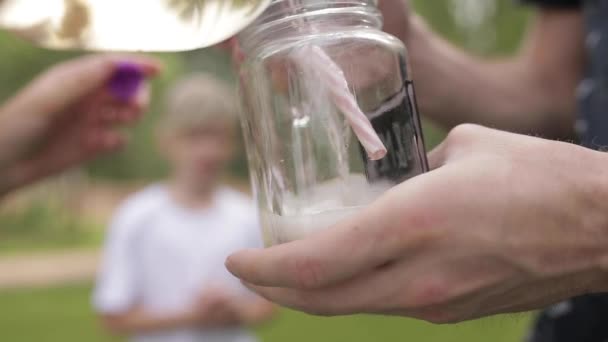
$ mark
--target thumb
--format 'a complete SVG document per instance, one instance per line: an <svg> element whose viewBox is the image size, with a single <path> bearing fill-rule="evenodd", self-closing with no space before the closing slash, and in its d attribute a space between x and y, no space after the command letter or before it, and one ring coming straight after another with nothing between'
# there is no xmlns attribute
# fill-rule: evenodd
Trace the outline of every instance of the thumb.
<svg viewBox="0 0 608 342"><path fill-rule="evenodd" d="M29 107L43 115L59 111L78 102L93 92L105 86L121 63L130 63L136 65L146 77L152 77L159 73L161 68L159 63L152 59L136 56L100 55L91 55L60 64L49 70L33 82L17 96L17 100L22 99L28 101Z"/></svg>

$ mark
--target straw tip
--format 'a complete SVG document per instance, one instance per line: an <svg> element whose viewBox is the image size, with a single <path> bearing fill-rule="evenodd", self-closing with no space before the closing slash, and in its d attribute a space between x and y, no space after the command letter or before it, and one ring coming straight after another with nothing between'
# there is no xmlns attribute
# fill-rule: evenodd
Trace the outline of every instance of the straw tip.
<svg viewBox="0 0 608 342"><path fill-rule="evenodd" d="M368 155L368 156L370 160L375 161L383 159L387 154L387 150L385 149L380 149L378 150L369 152Z"/></svg>

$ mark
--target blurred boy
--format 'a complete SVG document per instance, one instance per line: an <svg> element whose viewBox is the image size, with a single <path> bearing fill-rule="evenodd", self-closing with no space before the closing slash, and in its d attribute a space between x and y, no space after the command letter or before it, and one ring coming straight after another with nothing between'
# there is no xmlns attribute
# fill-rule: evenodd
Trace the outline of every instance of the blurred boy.
<svg viewBox="0 0 608 342"><path fill-rule="evenodd" d="M166 116L159 135L161 150L172 166L172 175L166 184L152 186L131 197L119 210L112 223L105 251L105 256L94 297L95 306L107 327L114 332L131 335L133 341L192 342L245 342L256 341L245 327L268 320L273 312L273 305L250 293L224 269L224 261L230 253L243 248L259 247L261 244L255 208L247 197L218 184L225 166L232 159L235 134L235 98L217 81L202 74L180 81L168 95Z"/></svg>

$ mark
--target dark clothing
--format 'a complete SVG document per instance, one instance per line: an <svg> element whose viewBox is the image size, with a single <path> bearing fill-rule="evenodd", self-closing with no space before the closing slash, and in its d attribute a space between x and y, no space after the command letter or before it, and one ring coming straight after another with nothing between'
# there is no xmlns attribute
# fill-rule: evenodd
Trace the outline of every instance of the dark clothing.
<svg viewBox="0 0 608 342"><path fill-rule="evenodd" d="M604 150L608 147L608 0L583 0L587 30L586 45L588 52L588 65L585 79L579 87L578 92L580 103L580 119L577 125L579 134L584 145L593 149Z"/></svg>
<svg viewBox="0 0 608 342"><path fill-rule="evenodd" d="M523 3L529 3L547 7L553 7L574 8L580 8L582 1L586 1L584 0L522 0Z"/></svg>
<svg viewBox="0 0 608 342"><path fill-rule="evenodd" d="M530 342L608 342L608 295L589 295L587 296L578 297L556 305L542 312L537 320L535 328L529 339Z"/></svg>
<svg viewBox="0 0 608 342"><path fill-rule="evenodd" d="M583 11L585 18L587 34L585 42L588 55L588 62L585 77L577 89L577 95L579 102L579 114L575 128L582 144L587 147L599 150L607 150L608 144L608 0L522 0L526 3L532 3L545 7L559 8ZM530 336L529 342L608 342L608 294L599 294L579 297L553 306L542 313L537 320L535 329Z"/></svg>

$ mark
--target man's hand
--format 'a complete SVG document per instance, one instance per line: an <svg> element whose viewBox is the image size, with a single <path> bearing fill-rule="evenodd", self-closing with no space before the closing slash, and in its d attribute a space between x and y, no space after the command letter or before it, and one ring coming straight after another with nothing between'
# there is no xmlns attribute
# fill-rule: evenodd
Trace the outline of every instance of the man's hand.
<svg viewBox="0 0 608 342"><path fill-rule="evenodd" d="M499 313L514 312L538 308L571 296L608 290L608 190L606 174L608 159L604 154L573 145L502 132L471 125L454 128L444 143L429 155L434 171L406 182L390 191L372 205L351 219L307 239L263 250L248 250L233 255L227 261L227 267L251 288L270 300L311 313L326 315L361 313L377 313L409 316L440 323L461 321Z"/></svg>
<svg viewBox="0 0 608 342"><path fill-rule="evenodd" d="M121 125L133 123L147 107L149 94L146 87L142 88L137 96L127 103L113 97L108 90L107 83L115 72L120 62L128 61L139 66L146 77L155 76L161 69L156 61L140 57L133 57L102 55L92 55L58 65L39 77L19 93L5 105L0 107L0 175L2 179L0 186L0 195L114 150L125 144L125 137L117 128Z"/></svg>

